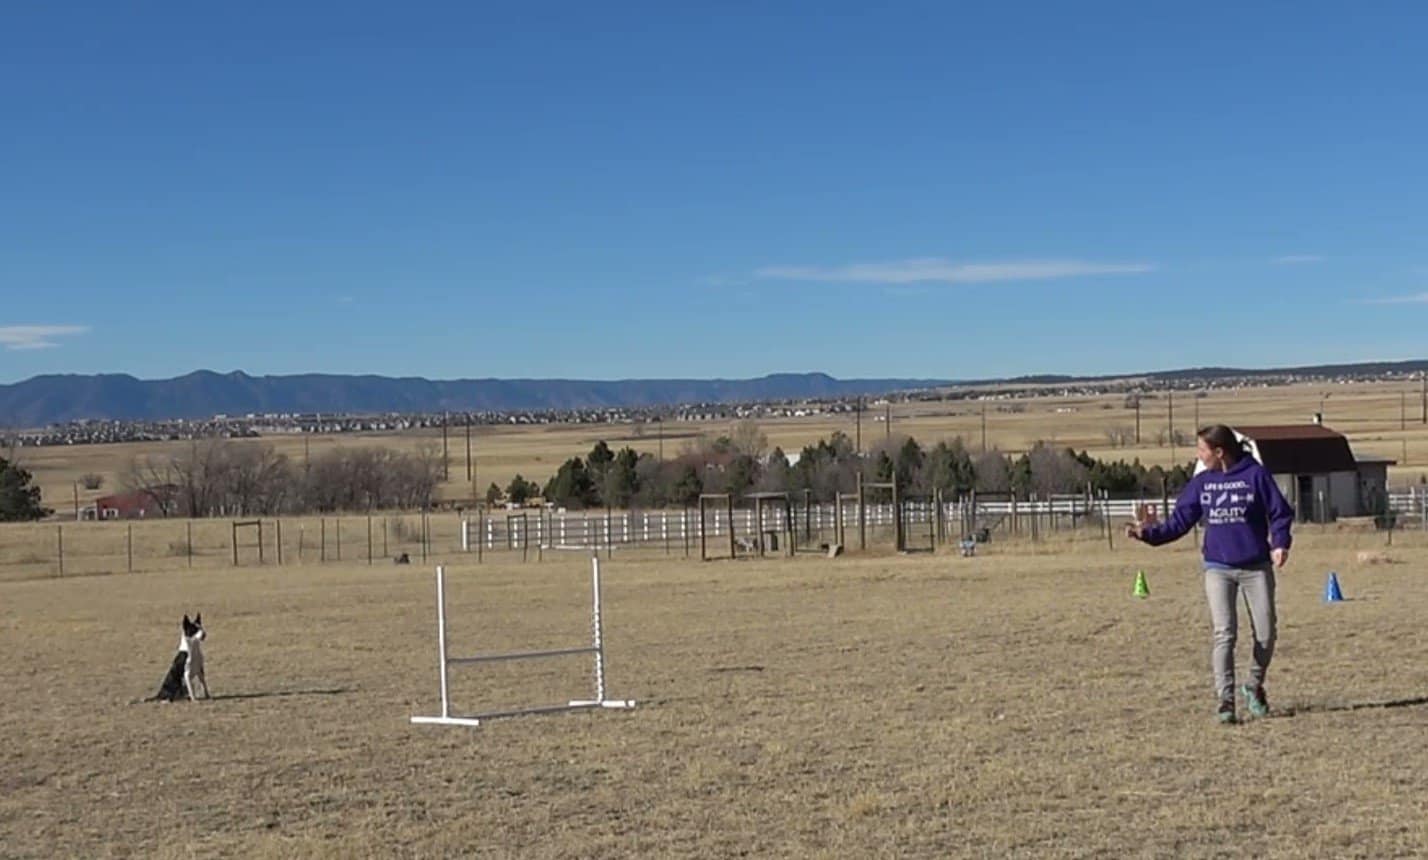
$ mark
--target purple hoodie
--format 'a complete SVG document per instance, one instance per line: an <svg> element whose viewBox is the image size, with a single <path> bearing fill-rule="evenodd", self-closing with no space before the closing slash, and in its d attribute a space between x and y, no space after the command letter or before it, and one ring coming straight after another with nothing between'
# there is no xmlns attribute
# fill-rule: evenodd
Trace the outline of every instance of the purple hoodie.
<svg viewBox="0 0 1428 860"><path fill-rule="evenodd" d="M1147 544L1157 546L1177 540L1203 519L1206 528L1202 554L1208 567L1243 568L1269 563L1271 547L1289 549L1292 541L1290 531L1295 514L1268 471L1247 453L1226 471L1207 470L1195 475L1180 496L1171 515L1164 521L1144 528L1141 538Z"/></svg>

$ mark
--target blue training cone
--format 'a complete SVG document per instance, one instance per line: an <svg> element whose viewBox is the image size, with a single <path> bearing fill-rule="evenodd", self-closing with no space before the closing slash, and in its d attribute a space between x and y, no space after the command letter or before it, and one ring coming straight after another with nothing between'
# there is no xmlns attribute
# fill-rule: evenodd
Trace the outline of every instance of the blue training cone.
<svg viewBox="0 0 1428 860"><path fill-rule="evenodd" d="M1344 598L1336 573L1331 571L1329 575L1325 590L1324 599L1325 603L1339 602L1344 600Z"/></svg>

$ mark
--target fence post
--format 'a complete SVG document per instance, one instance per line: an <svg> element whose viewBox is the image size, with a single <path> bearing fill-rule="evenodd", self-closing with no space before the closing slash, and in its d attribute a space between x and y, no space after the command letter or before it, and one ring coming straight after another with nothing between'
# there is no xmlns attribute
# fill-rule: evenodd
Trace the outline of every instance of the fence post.
<svg viewBox="0 0 1428 860"><path fill-rule="evenodd" d="M368 561L370 567L373 562L373 525L370 510L367 516L367 539Z"/></svg>
<svg viewBox="0 0 1428 860"><path fill-rule="evenodd" d="M133 535L132 522L126 525L126 544L127 566L127 572L133 573Z"/></svg>
<svg viewBox="0 0 1428 860"><path fill-rule="evenodd" d="M57 526L57 538L58 576L63 578L64 574L63 532L63 525Z"/></svg>
<svg viewBox="0 0 1428 860"><path fill-rule="evenodd" d="M903 552L906 548L906 538L903 523L902 501L899 495L897 477L894 473L892 484L892 508L891 512L893 519L895 552Z"/></svg>
<svg viewBox="0 0 1428 860"><path fill-rule="evenodd" d="M278 517L275 521L275 538L276 562L278 566L282 566L283 562L282 549L282 519Z"/></svg>
<svg viewBox="0 0 1428 860"><path fill-rule="evenodd" d="M1114 550L1114 529L1111 524L1109 504L1109 490L1103 490L1103 517L1106 522L1106 531L1109 550Z"/></svg>
<svg viewBox="0 0 1428 860"><path fill-rule="evenodd" d="M192 520L186 522L187 566L192 569L193 560Z"/></svg>
<svg viewBox="0 0 1428 860"><path fill-rule="evenodd" d="M856 475L856 485L858 496L858 516L859 534L860 542L859 546L860 550L866 550L866 530L865 497L863 487L863 479L861 471Z"/></svg>
<svg viewBox="0 0 1428 860"><path fill-rule="evenodd" d="M326 543L325 536L326 532L325 523L325 517L320 518L320 562L326 562Z"/></svg>
<svg viewBox="0 0 1428 860"><path fill-rule="evenodd" d="M235 521L231 526L232 534L231 542L232 544L232 553L233 565L234 567L238 566L237 532L237 525Z"/></svg>

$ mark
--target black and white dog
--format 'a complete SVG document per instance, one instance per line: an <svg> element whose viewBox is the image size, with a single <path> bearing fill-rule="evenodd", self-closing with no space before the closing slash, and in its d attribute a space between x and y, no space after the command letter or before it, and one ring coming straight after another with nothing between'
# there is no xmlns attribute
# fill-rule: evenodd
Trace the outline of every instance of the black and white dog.
<svg viewBox="0 0 1428 860"><path fill-rule="evenodd" d="M185 613L182 622L182 633L177 652L158 692L147 701L177 701L186 696L190 701L197 698L196 691L201 688L204 699L211 698L205 675L202 643L206 637L200 613L191 621Z"/></svg>

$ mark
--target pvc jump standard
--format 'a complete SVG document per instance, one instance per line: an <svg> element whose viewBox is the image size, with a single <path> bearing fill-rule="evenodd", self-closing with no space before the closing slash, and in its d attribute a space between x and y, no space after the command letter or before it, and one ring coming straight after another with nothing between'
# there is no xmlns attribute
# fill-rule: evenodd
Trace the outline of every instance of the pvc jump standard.
<svg viewBox="0 0 1428 860"><path fill-rule="evenodd" d="M598 556L592 556L592 644L587 646L520 652L484 654L466 657L448 657L445 597L445 574L443 566L436 567L438 640L441 711L440 716L411 716L410 723L417 724L479 726L481 721L515 716L554 713L581 709L633 709L637 703L633 700L606 699L601 608L600 562ZM565 704L523 708L461 716L451 714L448 680L448 667L455 665L548 658L592 653L594 673L594 699L572 699Z"/></svg>

